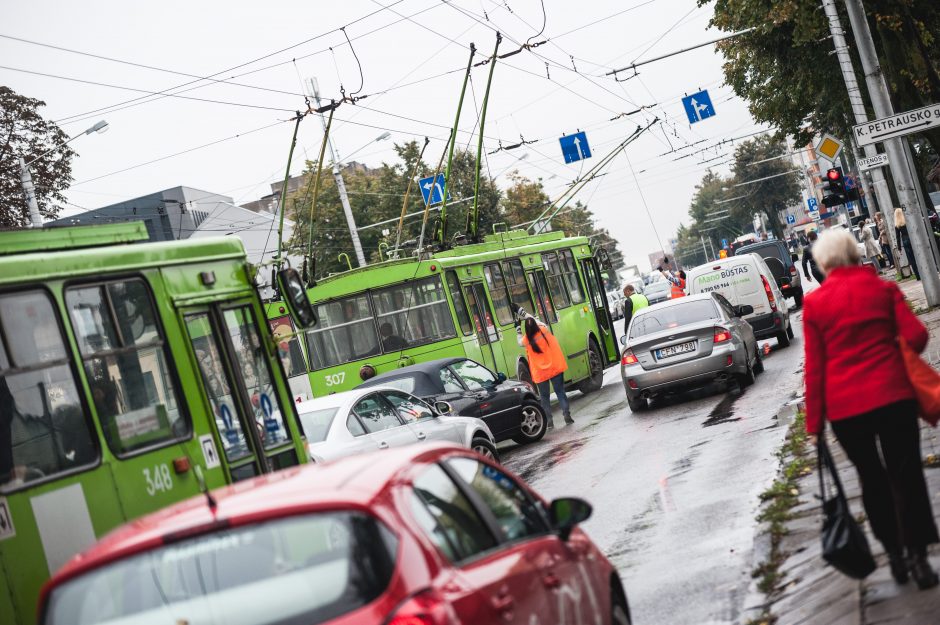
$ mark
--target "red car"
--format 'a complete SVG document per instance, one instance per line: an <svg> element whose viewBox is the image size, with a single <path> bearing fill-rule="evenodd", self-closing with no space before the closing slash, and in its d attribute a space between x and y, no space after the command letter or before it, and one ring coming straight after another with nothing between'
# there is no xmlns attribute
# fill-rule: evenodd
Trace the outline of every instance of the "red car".
<svg viewBox="0 0 940 625"><path fill-rule="evenodd" d="M42 625L154 624L295 625L443 625L597 623L620 625L630 624L628 604L617 571L577 525L591 514L590 505L573 497L545 503L514 475L468 450L448 445L421 445L351 457L331 463L289 469L221 489L129 523L65 565L44 587L39 604Z"/></svg>

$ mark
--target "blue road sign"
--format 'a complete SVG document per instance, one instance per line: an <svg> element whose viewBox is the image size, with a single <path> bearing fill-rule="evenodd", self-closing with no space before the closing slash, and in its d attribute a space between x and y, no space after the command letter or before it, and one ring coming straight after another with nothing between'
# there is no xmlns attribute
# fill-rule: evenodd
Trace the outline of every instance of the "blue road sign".
<svg viewBox="0 0 940 625"><path fill-rule="evenodd" d="M684 106L690 125L716 115L711 101L707 90L703 90L689 96L683 97L682 102Z"/></svg>
<svg viewBox="0 0 940 625"><path fill-rule="evenodd" d="M846 190L855 188L856 184L856 183L855 179L850 176L846 176L844 179L844 186Z"/></svg>
<svg viewBox="0 0 940 625"><path fill-rule="evenodd" d="M586 133L582 131L574 134L561 137L559 140L565 163L570 163L591 157L591 152L588 141L586 137Z"/></svg>
<svg viewBox="0 0 940 625"><path fill-rule="evenodd" d="M728 246L728 242L726 238L722 238L724 239L721 239L721 247L723 248L727 248Z"/></svg>
<svg viewBox="0 0 940 625"><path fill-rule="evenodd" d="M419 180L419 185L425 205L433 205L443 203L443 192L445 184L445 179L444 174L438 174L436 179L432 176L425 178ZM448 193L448 200L451 199L450 193Z"/></svg>
<svg viewBox="0 0 940 625"><path fill-rule="evenodd" d="M814 198L807 199L808 210L811 212L818 211L818 199Z"/></svg>
<svg viewBox="0 0 940 625"><path fill-rule="evenodd" d="M796 220L794 215L790 214L788 214L786 218L787 223L793 225L791 224L795 224Z"/></svg>

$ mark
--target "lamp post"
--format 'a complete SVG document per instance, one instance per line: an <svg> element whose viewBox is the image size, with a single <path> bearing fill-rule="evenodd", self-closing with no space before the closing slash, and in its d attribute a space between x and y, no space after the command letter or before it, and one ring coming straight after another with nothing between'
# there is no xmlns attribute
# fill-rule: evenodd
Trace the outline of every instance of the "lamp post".
<svg viewBox="0 0 940 625"><path fill-rule="evenodd" d="M35 188L28 167L41 158L67 145L80 136L96 133L104 133L109 127L108 122L102 120L83 132L52 148L34 158L27 163L22 157L18 158L19 165L21 173L21 183L29 210L30 218L30 228L41 228L43 224L35 194Z"/></svg>

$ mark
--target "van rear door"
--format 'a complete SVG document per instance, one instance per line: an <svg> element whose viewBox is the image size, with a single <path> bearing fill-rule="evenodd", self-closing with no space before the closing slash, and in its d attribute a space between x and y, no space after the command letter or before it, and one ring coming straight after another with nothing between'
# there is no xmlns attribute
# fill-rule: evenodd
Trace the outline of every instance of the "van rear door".
<svg viewBox="0 0 940 625"><path fill-rule="evenodd" d="M754 316L771 312L764 292L759 270L754 257L747 255L718 261L700 273L693 275L690 286L690 294L715 291L723 295L733 306L750 305L754 308Z"/></svg>

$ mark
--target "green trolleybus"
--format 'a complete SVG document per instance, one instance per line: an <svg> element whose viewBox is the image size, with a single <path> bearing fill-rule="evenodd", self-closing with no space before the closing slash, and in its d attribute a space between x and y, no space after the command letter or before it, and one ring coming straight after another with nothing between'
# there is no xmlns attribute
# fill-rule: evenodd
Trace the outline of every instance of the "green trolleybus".
<svg viewBox="0 0 940 625"><path fill-rule="evenodd" d="M392 260L326 277L307 292L316 312L317 325L299 336L305 337L305 346L296 337L278 343L295 392L305 387L315 396L351 389L374 374L420 362L452 356L466 356L517 379L531 380L524 350L517 342L517 311L520 306L549 325L569 358L565 384L587 392L601 388L604 368L619 362L619 350L609 313L598 262L586 237L566 237L560 231L531 236L521 230L491 234L480 243L460 246L422 258ZM280 301L268 304L268 319L283 318L284 309ZM281 335L288 337L291 329L285 326Z"/></svg>
<svg viewBox="0 0 940 625"><path fill-rule="evenodd" d="M306 454L286 380L240 240L235 237L149 244L143 222L124 224L0 232L0 622L33 625L35 604L42 583L65 561L111 529L131 519L217 486L306 461Z"/></svg>

